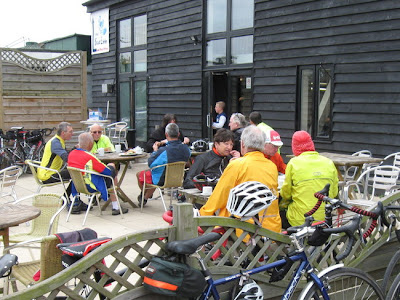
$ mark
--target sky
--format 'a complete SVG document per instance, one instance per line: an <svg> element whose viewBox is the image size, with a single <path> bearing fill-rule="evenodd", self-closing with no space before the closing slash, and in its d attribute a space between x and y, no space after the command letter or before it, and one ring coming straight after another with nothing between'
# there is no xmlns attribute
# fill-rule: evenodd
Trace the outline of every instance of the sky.
<svg viewBox="0 0 400 300"><path fill-rule="evenodd" d="M81 5L88 0L2 0L0 11L0 47L11 47L13 48L25 46L25 42L41 42L76 34L82 34L91 35L90 13L86 13L86 7Z"/></svg>

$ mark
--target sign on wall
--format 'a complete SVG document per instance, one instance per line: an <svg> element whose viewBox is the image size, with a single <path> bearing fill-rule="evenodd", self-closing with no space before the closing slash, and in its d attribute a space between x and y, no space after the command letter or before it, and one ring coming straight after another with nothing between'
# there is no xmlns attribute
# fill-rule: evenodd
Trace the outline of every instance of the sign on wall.
<svg viewBox="0 0 400 300"><path fill-rule="evenodd" d="M91 13L92 31L92 54L95 54L109 52L109 9L107 8Z"/></svg>

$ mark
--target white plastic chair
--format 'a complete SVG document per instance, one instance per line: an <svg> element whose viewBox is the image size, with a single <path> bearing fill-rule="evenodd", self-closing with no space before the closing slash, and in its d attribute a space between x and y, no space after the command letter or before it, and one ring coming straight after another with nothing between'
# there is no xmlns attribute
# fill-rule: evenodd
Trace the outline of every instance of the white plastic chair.
<svg viewBox="0 0 400 300"><path fill-rule="evenodd" d="M351 205L368 206L374 206L378 197L385 196L398 190L400 187L396 186L400 173L400 168L393 166L378 166L369 168L363 172L355 182L347 182L343 190L343 200ZM370 181L370 184L367 182Z"/></svg>
<svg viewBox="0 0 400 300"><path fill-rule="evenodd" d="M386 165L388 161L391 162L391 165L395 166L400 168L400 152L397 152L390 154L384 158L381 164L382 165Z"/></svg>
<svg viewBox="0 0 400 300"><path fill-rule="evenodd" d="M15 186L17 181L19 177L22 173L22 168L19 166L10 166L0 171L0 197L4 197L9 196L13 197L14 201L18 200L17 199L17 196L15 190Z"/></svg>
<svg viewBox="0 0 400 300"><path fill-rule="evenodd" d="M127 131L128 127L126 122L119 122L113 123L111 124L106 126L106 134L110 139L113 144L124 144L126 150L127 148L128 150L127 135Z"/></svg>
<svg viewBox="0 0 400 300"><path fill-rule="evenodd" d="M345 170L344 176L344 180L347 181L354 181L355 179L355 175L357 174L358 168L359 167L352 166ZM352 156L371 157L372 157L372 153L368 150L360 150L360 151L353 153ZM368 166L368 164L364 164L362 168L362 171L365 171Z"/></svg>

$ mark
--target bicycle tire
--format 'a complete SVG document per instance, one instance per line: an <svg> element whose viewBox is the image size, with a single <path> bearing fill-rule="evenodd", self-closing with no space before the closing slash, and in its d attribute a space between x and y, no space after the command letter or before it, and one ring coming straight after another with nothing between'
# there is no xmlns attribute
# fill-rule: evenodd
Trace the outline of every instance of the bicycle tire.
<svg viewBox="0 0 400 300"><path fill-rule="evenodd" d="M23 170L23 173L26 173L27 167L27 166L25 163L25 155L23 150L19 147L16 148L11 150L13 157L14 162L15 160L15 165L21 166Z"/></svg>
<svg viewBox="0 0 400 300"><path fill-rule="evenodd" d="M0 168L1 170L11 166L14 165L15 165L15 163L14 161L7 151L4 148L0 150Z"/></svg>
<svg viewBox="0 0 400 300"><path fill-rule="evenodd" d="M358 299L362 300L363 299L384 299L383 293L378 285L372 277L366 273L358 269L343 267L328 272L322 277L328 290L328 294L331 300L340 299L353 300ZM317 299L324 299L317 285L314 283L304 297L298 297L302 300Z"/></svg>
<svg viewBox="0 0 400 300"><path fill-rule="evenodd" d="M387 294L385 299L388 300L393 300L400 299L400 274L398 274L393 281Z"/></svg>
<svg viewBox="0 0 400 300"><path fill-rule="evenodd" d="M397 275L400 274L400 250L397 250L396 252L391 259L385 271L382 283L381 288L384 293L386 293L389 289Z"/></svg>
<svg viewBox="0 0 400 300"><path fill-rule="evenodd" d="M32 160L39 161L41 161L43 157L44 152L45 144L41 144L39 148L35 150L35 152L32 158Z"/></svg>

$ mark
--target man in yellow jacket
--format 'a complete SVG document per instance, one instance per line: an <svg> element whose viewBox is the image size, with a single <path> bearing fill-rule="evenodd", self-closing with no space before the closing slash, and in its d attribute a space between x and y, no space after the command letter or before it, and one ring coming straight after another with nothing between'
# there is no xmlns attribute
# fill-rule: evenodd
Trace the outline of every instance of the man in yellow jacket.
<svg viewBox="0 0 400 300"><path fill-rule="evenodd" d="M295 157L291 159L287 165L284 182L280 192L282 199L280 203L282 221L284 228L301 225L305 222L304 214L312 209L318 200L314 197L314 193L322 190L327 183L330 183L329 197L336 197L338 193L338 177L337 170L333 162L329 159L318 154L315 150L314 144L309 134L305 131L298 131L293 134L292 141L292 150ZM324 204L313 214L314 220L324 220Z"/></svg>
<svg viewBox="0 0 400 300"><path fill-rule="evenodd" d="M230 190L234 187L244 182L251 181L258 181L268 186L274 192L277 194L278 181L277 183L278 173L276 165L264 157L263 151L266 138L265 133L254 125L245 128L241 137L241 149L242 157L232 160L224 171L212 194L205 205L200 210L200 215L205 216L209 216L213 215L219 210L218 216L229 217L230 215L226 208L227 203ZM281 232L281 221L279 213L278 200L274 200L267 210L259 212L259 217L263 227L276 232Z"/></svg>

